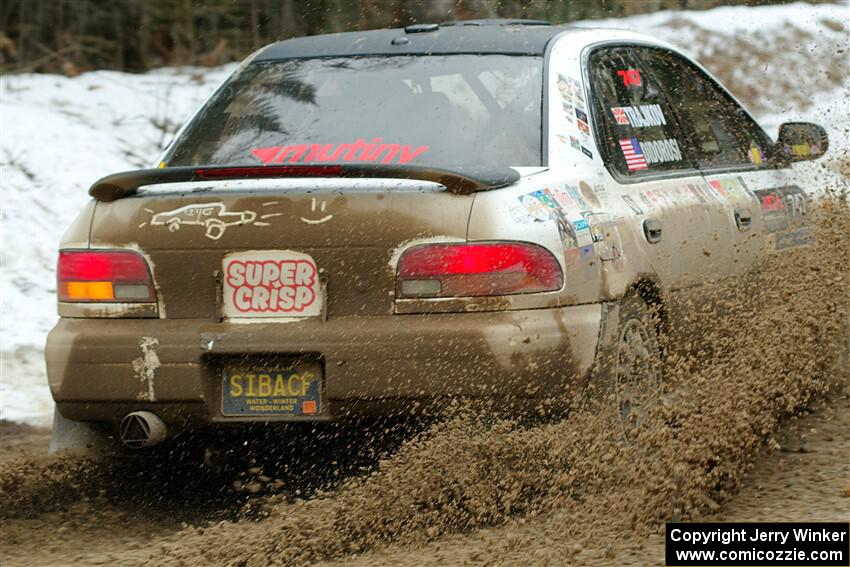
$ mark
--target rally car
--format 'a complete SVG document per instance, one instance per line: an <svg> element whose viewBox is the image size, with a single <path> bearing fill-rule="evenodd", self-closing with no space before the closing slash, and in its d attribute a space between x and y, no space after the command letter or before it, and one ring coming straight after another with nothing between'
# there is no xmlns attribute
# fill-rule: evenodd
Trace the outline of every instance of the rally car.
<svg viewBox="0 0 850 567"><path fill-rule="evenodd" d="M299 38L271 44L249 57L186 124L154 168L110 175L91 186L92 198L61 241L58 266L58 323L48 337L45 360L57 412L52 449L79 449L119 439L130 447L150 446L181 430L254 422L341 421L367 416L410 416L456 397L485 397L509 408L571 406L591 380L614 380L618 413L626 423L658 377L659 330L674 308L665 302L668 293L711 277L745 272L763 254L811 243L807 189L796 180L791 163L818 158L828 149L825 131L812 123L784 124L775 143L708 71L668 44L629 31L552 26L537 21L486 20ZM216 229L209 223L233 213Z"/></svg>

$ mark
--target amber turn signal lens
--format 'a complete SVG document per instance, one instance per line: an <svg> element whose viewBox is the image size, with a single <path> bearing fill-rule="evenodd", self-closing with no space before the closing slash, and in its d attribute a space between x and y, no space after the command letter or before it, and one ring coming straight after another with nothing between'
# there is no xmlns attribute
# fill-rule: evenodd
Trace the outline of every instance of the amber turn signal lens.
<svg viewBox="0 0 850 567"><path fill-rule="evenodd" d="M60 296L65 301L111 301L115 299L112 282L84 282L72 281L70 282L60 282Z"/></svg>

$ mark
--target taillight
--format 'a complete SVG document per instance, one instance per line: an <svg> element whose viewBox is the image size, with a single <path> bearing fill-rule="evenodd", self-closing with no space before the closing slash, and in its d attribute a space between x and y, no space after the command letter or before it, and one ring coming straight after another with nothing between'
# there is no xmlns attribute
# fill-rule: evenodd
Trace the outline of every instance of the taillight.
<svg viewBox="0 0 850 567"><path fill-rule="evenodd" d="M110 251L60 251L58 263L57 278L58 300L64 302L155 302L155 295L148 266L144 258L136 252L128 251L108 250Z"/></svg>
<svg viewBox="0 0 850 567"><path fill-rule="evenodd" d="M496 243L454 244L428 244L415 246L405 251L399 260L398 275L398 298L479 296L532 293L559 290L563 284L563 274L557 259L545 248L533 244L500 242Z"/></svg>

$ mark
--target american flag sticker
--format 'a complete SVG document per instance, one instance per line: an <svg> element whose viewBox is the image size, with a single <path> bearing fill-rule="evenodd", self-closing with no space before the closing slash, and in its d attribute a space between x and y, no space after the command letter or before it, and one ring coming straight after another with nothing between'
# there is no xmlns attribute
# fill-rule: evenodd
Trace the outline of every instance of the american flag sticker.
<svg viewBox="0 0 850 567"><path fill-rule="evenodd" d="M621 107L612 107L611 110L614 117L617 123L623 125L628 125L629 121L623 108Z"/></svg>
<svg viewBox="0 0 850 567"><path fill-rule="evenodd" d="M627 164L628 170L632 171L648 169L647 161L646 160L637 138L631 138L618 140Z"/></svg>

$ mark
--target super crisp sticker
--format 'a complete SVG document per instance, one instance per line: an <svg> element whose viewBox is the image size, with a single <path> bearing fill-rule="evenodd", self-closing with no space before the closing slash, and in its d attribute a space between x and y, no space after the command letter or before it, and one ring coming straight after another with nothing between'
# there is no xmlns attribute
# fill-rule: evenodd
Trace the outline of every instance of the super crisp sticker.
<svg viewBox="0 0 850 567"><path fill-rule="evenodd" d="M228 318L249 318L304 317L320 315L323 301L317 265L309 255L293 251L247 251L229 254L223 259L223 277L222 288L224 316Z"/></svg>

